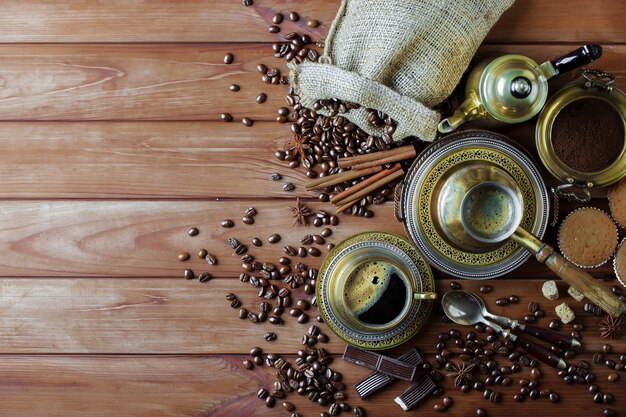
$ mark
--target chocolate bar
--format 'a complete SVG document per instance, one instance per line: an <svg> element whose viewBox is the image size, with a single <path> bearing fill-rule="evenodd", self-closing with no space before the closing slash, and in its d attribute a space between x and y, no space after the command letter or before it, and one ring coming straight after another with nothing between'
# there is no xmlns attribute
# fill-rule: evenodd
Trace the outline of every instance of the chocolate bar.
<svg viewBox="0 0 626 417"><path fill-rule="evenodd" d="M398 397L396 397L394 401L406 412L417 405L437 388L437 386L427 374L424 374L418 381L414 383Z"/></svg>
<svg viewBox="0 0 626 417"><path fill-rule="evenodd" d="M343 355L344 360L348 361L373 370L378 371L399 379L410 381L414 379L417 370L416 366L407 364L399 360L395 359L379 354L347 345Z"/></svg>
<svg viewBox="0 0 626 417"><path fill-rule="evenodd" d="M395 379L394 377L381 372L374 372L355 384L354 387L357 393L362 399L367 397L386 386L388 384ZM416 349L414 348L396 358L400 361L417 367L423 363L423 360Z"/></svg>

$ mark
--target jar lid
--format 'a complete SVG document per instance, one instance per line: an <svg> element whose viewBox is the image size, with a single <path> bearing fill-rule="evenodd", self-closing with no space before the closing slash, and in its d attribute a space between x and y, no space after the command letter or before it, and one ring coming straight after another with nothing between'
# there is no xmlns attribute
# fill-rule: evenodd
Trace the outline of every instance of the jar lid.
<svg viewBox="0 0 626 417"><path fill-rule="evenodd" d="M483 105L492 116L498 120L507 123L519 123L530 119L540 111L547 98L547 79L536 62L522 55L508 54L495 59L484 69L480 82L480 95Z"/></svg>
<svg viewBox="0 0 626 417"><path fill-rule="evenodd" d="M615 76L596 70L584 70L580 79L563 87L547 102L538 119L535 131L536 146L540 159L549 172L564 183L587 188L608 186L618 181L626 175L626 95L620 90L613 86ZM574 169L559 158L553 143L553 127L558 114L567 106L573 102L581 99L599 99L606 103L617 112L621 119L624 133L623 147L612 163L603 169L592 172L586 172Z"/></svg>

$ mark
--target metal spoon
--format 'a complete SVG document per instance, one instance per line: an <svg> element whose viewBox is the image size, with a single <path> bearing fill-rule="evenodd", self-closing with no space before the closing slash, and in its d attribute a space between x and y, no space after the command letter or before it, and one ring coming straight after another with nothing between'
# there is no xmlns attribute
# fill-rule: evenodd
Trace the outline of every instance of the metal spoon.
<svg viewBox="0 0 626 417"><path fill-rule="evenodd" d="M514 335L497 324L489 321L483 316L481 305L475 297L470 293L462 291L451 291L444 294L441 301L442 307L446 315L454 322L461 325L473 325L480 322L491 327L497 332L510 339L531 354L543 362L553 367L560 369L564 369L566 365L565 361L543 347L518 335Z"/></svg>
<svg viewBox="0 0 626 417"><path fill-rule="evenodd" d="M539 327L522 324L516 320L512 320L507 317L493 314L488 311L484 302L478 295L469 292L461 291L470 295L476 299L480 306L481 310L483 316L489 318L498 322L505 326L511 327L511 329L519 329L524 332L532 335L540 339L566 350L571 349L578 349L582 346L576 339L551 330L545 329Z"/></svg>

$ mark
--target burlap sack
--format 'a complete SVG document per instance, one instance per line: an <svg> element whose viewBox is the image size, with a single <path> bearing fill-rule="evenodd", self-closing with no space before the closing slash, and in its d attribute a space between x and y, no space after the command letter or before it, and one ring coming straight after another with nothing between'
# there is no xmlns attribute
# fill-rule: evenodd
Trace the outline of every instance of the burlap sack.
<svg viewBox="0 0 626 417"><path fill-rule="evenodd" d="M426 141L434 140L440 116L433 108L451 94L480 44L492 26L514 0L342 0L338 13L329 30L321 63L305 62L299 65L294 60L290 64L290 81L304 106L311 107L316 100L335 98L360 104L361 108L347 112L346 117L371 135L381 136L384 128L374 128L367 120L366 108L381 110L395 120L398 125L393 137L396 141L408 136L415 136Z"/></svg>

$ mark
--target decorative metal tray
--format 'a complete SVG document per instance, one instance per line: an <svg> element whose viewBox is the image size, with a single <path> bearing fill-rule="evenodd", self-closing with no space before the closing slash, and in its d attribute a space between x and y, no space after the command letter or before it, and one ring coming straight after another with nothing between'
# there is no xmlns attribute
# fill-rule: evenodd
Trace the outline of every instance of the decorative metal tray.
<svg viewBox="0 0 626 417"><path fill-rule="evenodd" d="M403 238L393 234L384 232L367 232L352 236L335 246L325 259L320 269L316 286L316 294L319 311L324 321L341 339L350 344L368 349L385 349L402 344L416 334L429 316L433 303L432 299L415 299L415 295L425 297L434 298L434 280L431 268L410 242Z"/></svg>
<svg viewBox="0 0 626 417"><path fill-rule="evenodd" d="M456 246L446 238L435 218L438 193L443 182L458 169L476 164L492 164L506 171L518 184L522 192L524 203L524 214L520 225L542 239L547 225L549 210L549 197L541 175L530 157L517 145L503 135L482 131L467 131L451 135L434 143L424 150L411 167L403 184L400 205L396 211L408 234L428 262L438 269L456 277L470 279L480 279L493 278L506 274L523 263L531 254L513 241L509 240L497 246L474 251L468 251Z"/></svg>

